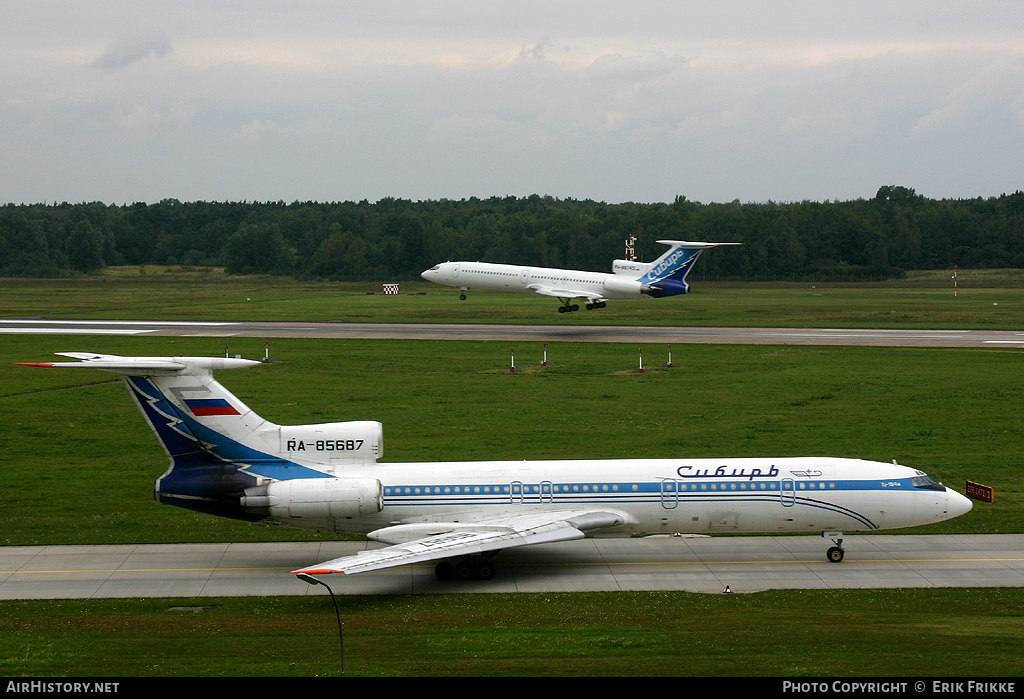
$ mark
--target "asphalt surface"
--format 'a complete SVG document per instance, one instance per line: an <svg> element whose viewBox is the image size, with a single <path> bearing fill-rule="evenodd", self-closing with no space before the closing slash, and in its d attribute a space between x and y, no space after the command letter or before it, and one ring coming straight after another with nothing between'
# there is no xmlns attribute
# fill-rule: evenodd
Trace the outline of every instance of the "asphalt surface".
<svg viewBox="0 0 1024 699"><path fill-rule="evenodd" d="M825 550L832 542L817 536L692 537L655 536L639 539L591 539L506 550L495 559L497 573L493 581L437 582L431 565L410 565L378 572L323 576L336 594L396 594L678 590L702 593L751 593L774 589L816 589L974 587L1024 587L1024 535L869 535L845 537L846 559L840 564L825 562ZM325 594L324 590L300 581L289 571L378 544L350 542L282 543L0 547L0 599L171 597L195 598L235 596Z"/></svg>
<svg viewBox="0 0 1024 699"><path fill-rule="evenodd" d="M85 321L69 321L22 319L0 319L0 334L107 335L128 335L275 338L280 337L382 339L482 340L521 342L639 342L676 344L697 343L797 345L837 345L935 347L963 347L1024 346L1024 332L977 330L912 330L777 328L515 325L323 323L260 322Z"/></svg>

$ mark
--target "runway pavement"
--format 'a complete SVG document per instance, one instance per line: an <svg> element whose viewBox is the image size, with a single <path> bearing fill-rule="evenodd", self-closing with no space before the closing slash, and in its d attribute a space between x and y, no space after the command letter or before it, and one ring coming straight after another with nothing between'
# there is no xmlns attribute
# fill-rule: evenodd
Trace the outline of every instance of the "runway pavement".
<svg viewBox="0 0 1024 699"><path fill-rule="evenodd" d="M363 323L124 321L75 321L28 319L0 319L0 334L111 335L230 337L305 337L312 338L494 340L518 342L650 342L676 344L699 343L744 344L896 346L920 347L1024 347L1024 331L964 330L840 329L618 326L455 324L385 324Z"/></svg>
<svg viewBox="0 0 1024 699"><path fill-rule="evenodd" d="M671 590L721 594L727 586L733 594L752 593L772 589L819 589L1024 586L1024 535L871 535L849 535L843 540L847 558L840 564L826 562L824 552L830 541L816 536L673 537L657 536L638 539L592 539L507 550L496 558L497 576L489 582L438 582L430 565L414 565L348 576L337 574L325 577L336 594L395 594ZM324 542L320 543L285 543L0 547L0 599L207 597L323 594L323 590L300 581L288 571L378 544L357 542Z"/></svg>

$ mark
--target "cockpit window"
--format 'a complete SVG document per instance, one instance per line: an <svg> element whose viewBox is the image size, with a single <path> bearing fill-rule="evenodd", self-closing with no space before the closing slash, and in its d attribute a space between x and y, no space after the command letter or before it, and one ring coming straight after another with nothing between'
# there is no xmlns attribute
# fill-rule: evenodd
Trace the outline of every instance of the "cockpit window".
<svg viewBox="0 0 1024 699"><path fill-rule="evenodd" d="M912 478L912 485L917 488L936 490L945 490L945 487L928 475L920 475Z"/></svg>

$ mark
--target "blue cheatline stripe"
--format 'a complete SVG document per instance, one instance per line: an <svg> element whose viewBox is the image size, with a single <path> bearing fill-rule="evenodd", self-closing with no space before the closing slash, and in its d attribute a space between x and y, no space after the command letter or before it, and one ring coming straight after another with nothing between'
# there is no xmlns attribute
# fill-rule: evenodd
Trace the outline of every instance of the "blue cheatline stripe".
<svg viewBox="0 0 1024 699"><path fill-rule="evenodd" d="M405 496L452 495L493 495L533 497L540 495L559 497L578 495L623 495L649 493L672 495L705 494L767 494L780 492L780 481L776 480L762 484L745 480L684 483L677 480L668 480L672 485L672 489L666 489L661 482L629 482L599 483L592 482L553 483L549 482L512 485L508 483L450 484L431 484L385 485L385 495ZM821 492L895 490L916 490L910 478L897 479L840 480L820 479L812 481L796 481L794 490L785 492L800 495Z"/></svg>
<svg viewBox="0 0 1024 699"><path fill-rule="evenodd" d="M530 485L528 491L520 492L509 485L434 485L384 486L385 507L418 506L441 507L479 505L530 505L547 504L569 506L608 506L634 504L662 505L667 502L675 509L690 504L729 503L734 504L757 503L780 504L782 496L792 497L792 505L821 509L852 518L871 530L878 526L862 514L838 504L816 499L814 495L821 491L836 492L912 489L909 479L902 479L901 488L882 486L880 481L825 481L821 483L835 483L835 488L800 489L783 493L777 482L765 490L749 488L745 491L739 490L736 482L707 483L708 490L664 491L661 483L643 483L587 484L589 492L572 491L573 485L582 488L582 484L553 484L543 492ZM718 490L711 490L712 485L718 486Z"/></svg>

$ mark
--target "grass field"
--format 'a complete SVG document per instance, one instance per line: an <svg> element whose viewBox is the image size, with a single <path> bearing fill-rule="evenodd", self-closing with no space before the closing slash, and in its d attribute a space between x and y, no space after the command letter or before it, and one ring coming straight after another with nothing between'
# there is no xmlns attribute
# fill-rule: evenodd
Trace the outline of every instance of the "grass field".
<svg viewBox="0 0 1024 699"><path fill-rule="evenodd" d="M558 300L534 295L470 291L466 301L458 301L459 290L419 281L402 283L400 296L384 296L379 282L353 283L300 282L273 277L231 277L217 270L146 268L111 268L98 275L64 280L0 280L0 316L141 320L291 320L357 322L407 322L514 323L574 325L684 325L709 326L933 328L962 329L1016 329L1024 327L1024 274L1019 270L960 271L956 296L947 272L919 272L897 282L854 284L769 283L757 284L730 284L693 281L691 293L683 297L610 302L602 311L557 314Z"/></svg>
<svg viewBox="0 0 1024 699"><path fill-rule="evenodd" d="M1021 619L1024 589L773 591L752 595L698 595L670 592L340 597L347 676L576 677L934 677L1020 677L1024 647ZM0 675L91 677L266 677L337 676L342 672L335 612L327 595L311 597L4 602L0 607ZM180 608L198 605L214 608L191 612Z"/></svg>
<svg viewBox="0 0 1024 699"><path fill-rule="evenodd" d="M918 532L1023 532L1024 517L1020 460L1021 350L692 345L674 352L672 369L657 367L656 348L645 348L645 374L635 374L636 346L567 342L549 345L549 367L539 367L541 346L517 345L518 374L510 374L505 343L274 339L271 364L217 376L262 416L283 424L370 418L385 423L385 462L412 460L835 455L899 461L926 471L962 492L966 478L996 487L995 504L978 503L969 515ZM343 598L350 675L1019 676L1024 648L1024 590L966 590L800 591L712 597L677 593L641 593ZM153 502L150 493L167 460L122 386L101 373L21 368L13 362L49 360L53 352L75 350L130 354L221 354L223 338L6 336L0 344L0 448L5 507L0 515L0 541L3 545L309 539L323 536L204 517ZM6 676L299 676L337 674L334 612L327 597L296 598L0 602L0 666ZM204 284L166 274L159 282L76 280L47 287L21 282L0 285L0 316L170 319L325 318L351 310L350 320L453 320L449 308L491 308L506 322L556 322L550 302L523 296L504 306L481 292L463 304L446 292L394 297L287 282L242 288L238 279ZM671 303L675 324L750 325L868 325L898 299L906 318L893 327L1018 327L1024 294L1014 287L993 285L954 321L914 298L919 292L949 307L981 289L952 293L921 281L895 289L866 286L827 292L836 313L815 315L816 296L791 286L718 286L682 299L617 304L639 325L670 321L637 308ZM232 338L230 351L261 358L264 340ZM739 322L746 302L767 315ZM210 612L179 612L170 606L217 605ZM686 305L715 297L720 307L701 310ZM596 322L599 315L580 313L572 321ZM706 318L691 323L682 316L700 311Z"/></svg>

